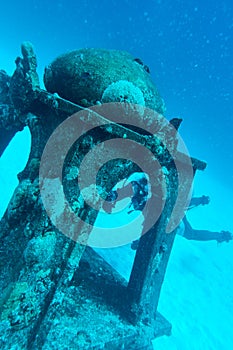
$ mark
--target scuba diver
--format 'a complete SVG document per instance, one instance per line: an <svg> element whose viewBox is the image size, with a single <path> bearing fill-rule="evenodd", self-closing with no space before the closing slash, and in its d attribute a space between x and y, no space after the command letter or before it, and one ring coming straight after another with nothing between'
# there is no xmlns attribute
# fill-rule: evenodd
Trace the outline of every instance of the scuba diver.
<svg viewBox="0 0 233 350"><path fill-rule="evenodd" d="M233 235L229 231L225 231L217 232L207 230L193 229L189 222L188 221L186 216L184 216L181 225L183 225L183 234L179 234L189 240L207 241L211 240L215 240L219 243L224 242L228 242L233 239ZM193 197L190 202L190 204L187 210L189 210L200 205L204 205L209 204L210 200L211 199L207 196L202 195L204 196L198 197Z"/></svg>
<svg viewBox="0 0 233 350"><path fill-rule="evenodd" d="M148 181L148 177L145 173L141 172L137 172L132 174L129 178L121 182L110 191L106 199L104 210L110 213L112 209L115 205L117 200L125 198L131 194L131 202L130 202L128 214L132 212L137 210L142 211L147 201L150 197L150 190ZM178 228L177 233L178 234L189 240L206 241L215 240L219 243L228 242L233 239L233 235L231 232L227 231L216 232L207 230L193 229L186 216L184 216ZM209 196L204 196L198 197L193 197L191 200L187 210L194 208L200 205L205 205L209 204L210 200ZM132 242L131 247L134 251L138 248L139 239Z"/></svg>

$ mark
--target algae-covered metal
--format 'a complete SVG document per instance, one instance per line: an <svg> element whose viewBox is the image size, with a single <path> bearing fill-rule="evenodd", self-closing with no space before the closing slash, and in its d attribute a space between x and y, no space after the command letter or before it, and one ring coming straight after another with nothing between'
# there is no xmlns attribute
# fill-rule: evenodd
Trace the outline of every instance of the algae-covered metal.
<svg viewBox="0 0 233 350"><path fill-rule="evenodd" d="M110 127L98 130L102 138L128 138L149 148L167 170L166 178L168 189L168 196L164 210L157 222L140 241L129 283L124 280L118 273L90 248L80 244L62 234L53 224L45 209L40 195L39 180L39 170L41 157L46 143L55 129L72 114L81 110L82 106L100 103L106 89L117 82L127 81L133 84L124 87L137 95L139 88L147 107L163 113L163 102L140 60L135 60L126 52L91 49L83 49L61 56L55 60L45 72L45 84L50 92L40 89L36 72L36 59L31 43L24 43L22 47L23 58L16 58L17 69L11 78L2 71L0 77L1 90L0 99L0 148L3 152L15 132L28 125L32 138L31 150L28 162L23 172L18 175L19 184L0 223L1 254L0 259L1 274L0 281L1 300L0 305L0 349L117 349L149 349L153 338L165 334L170 335L171 325L157 311L158 300L175 233L165 234L165 227L175 202L178 188L177 176L174 164L164 146L152 135L144 134L125 125L109 122ZM98 136L96 132L83 138L73 148L73 153L65 160L64 183L69 200L83 220L93 225L97 216L97 212L86 206L75 186L78 172L77 163L98 140ZM128 176L139 168L131 162L118 160L119 166L113 169L110 161L99 173L98 184L105 194L124 176ZM205 168L205 163L191 159L194 170ZM185 162L185 158L176 151L176 162ZM83 121L92 125L96 121L91 116ZM55 174L51 171L47 179L52 182ZM80 225L80 235L84 226ZM179 121L172 120L177 126ZM86 229L85 234L87 238L89 233Z"/></svg>

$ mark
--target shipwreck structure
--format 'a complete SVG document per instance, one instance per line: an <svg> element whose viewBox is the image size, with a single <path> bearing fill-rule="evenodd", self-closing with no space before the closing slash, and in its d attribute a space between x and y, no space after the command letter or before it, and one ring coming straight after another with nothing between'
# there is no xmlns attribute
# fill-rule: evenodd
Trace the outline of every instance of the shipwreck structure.
<svg viewBox="0 0 233 350"><path fill-rule="evenodd" d="M18 176L19 184L0 223L1 254L0 259L1 272L0 276L0 349L77 349L81 350L94 349L151 349L151 339L171 333L171 325L157 310L159 296L176 231L166 234L167 224L177 200L178 192L190 184L187 162L191 162L193 172L205 169L206 163L186 156L177 150L177 131L181 121L175 118L165 127L171 131L167 140L170 145L159 142L155 135L139 127L131 127L125 122L118 123L108 119L108 115L103 115L107 125L96 127L99 109L102 103L117 102L125 106L128 102L141 105L160 113L164 112L163 102L151 80L147 68L141 61L123 52L92 49L79 50L59 57L46 70L44 79L47 90L41 89L36 69L36 59L31 43L23 43L21 57L16 58L16 69L12 77L0 70L0 153L1 155L14 135L26 126L30 128L32 142L30 154L26 167ZM141 238L128 283L88 245L89 230L85 227L86 223L94 225L98 212L81 200L76 179L80 162L93 146L109 138L129 139L146 147L161 164L166 182L166 200L158 219ZM56 128L70 116L83 110L81 117L83 125L90 125L91 129L72 148L65 160L62 183L69 203L75 208L75 214L83 219L77 228L79 238L85 232L83 243L62 233L46 211L41 197L39 176L42 154L49 139ZM136 171L143 171L134 162L123 159L115 159L115 151L110 149L110 160L99 171L97 181L104 197L118 181ZM177 164L182 165L183 181L181 186L177 172ZM54 181L55 175L52 170L42 174ZM56 148L54 164L60 160L56 156L60 150ZM161 123L160 132L166 131ZM168 146L173 149L171 153L167 151ZM159 189L159 180L154 190ZM93 104L95 114L91 114Z"/></svg>

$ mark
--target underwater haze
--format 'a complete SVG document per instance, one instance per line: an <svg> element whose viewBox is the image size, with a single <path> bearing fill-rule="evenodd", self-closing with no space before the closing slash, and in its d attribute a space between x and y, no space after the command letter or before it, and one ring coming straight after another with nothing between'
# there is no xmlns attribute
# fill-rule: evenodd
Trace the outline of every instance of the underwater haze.
<svg viewBox="0 0 233 350"><path fill-rule="evenodd" d="M15 58L20 55L20 46L22 42L29 41L33 44L38 60L38 70L42 86L44 67L48 65L60 54L76 49L89 47L124 50L139 58L149 67L151 76L165 102L166 107L165 118L183 118L180 133L191 155L208 163L207 169L196 176L194 187L195 195L208 195L211 199L209 206L194 209L187 215L194 228L216 231L227 230L233 233L232 213L233 181L233 0L219 1L151 0L145 1L131 0L107 1L61 0L53 1L22 0L20 1L2 1L0 5L0 69L5 69L10 76L15 68ZM165 350L233 350L233 264L232 257L233 241L218 243L214 241L189 241L177 235L173 248L160 297L158 310L173 324L172 336L159 338L153 341L154 349ZM15 137L0 159L0 215L3 215L17 182L16 174L23 169L27 161L30 145L30 137L27 129ZM119 253L121 257L107 253L106 259L127 279L132 261L132 252L123 248Z"/></svg>

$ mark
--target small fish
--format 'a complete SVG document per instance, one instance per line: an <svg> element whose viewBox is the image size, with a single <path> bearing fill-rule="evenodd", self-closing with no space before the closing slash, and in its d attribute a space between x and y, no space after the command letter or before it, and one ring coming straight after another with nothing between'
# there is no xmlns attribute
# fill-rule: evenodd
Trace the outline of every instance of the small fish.
<svg viewBox="0 0 233 350"><path fill-rule="evenodd" d="M150 73L150 70L148 66L146 65L144 65L143 61L139 58L135 58L134 61L143 66L144 70L148 73Z"/></svg>
<svg viewBox="0 0 233 350"><path fill-rule="evenodd" d="M83 72L81 75L81 79L85 79L84 80L89 78L91 75L89 72Z"/></svg>
<svg viewBox="0 0 233 350"><path fill-rule="evenodd" d="M143 61L139 58L135 58L134 61L143 66L144 66L144 65Z"/></svg>
<svg viewBox="0 0 233 350"><path fill-rule="evenodd" d="M150 70L148 66L146 65L143 66L143 67L146 72L149 73L150 73Z"/></svg>

